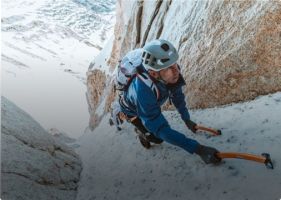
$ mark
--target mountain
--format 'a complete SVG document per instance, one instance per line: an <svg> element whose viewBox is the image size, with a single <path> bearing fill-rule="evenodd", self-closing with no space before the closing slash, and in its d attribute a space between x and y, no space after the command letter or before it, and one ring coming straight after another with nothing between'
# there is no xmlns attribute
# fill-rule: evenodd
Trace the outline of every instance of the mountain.
<svg viewBox="0 0 281 200"><path fill-rule="evenodd" d="M3 81L2 94L30 113L45 129L56 128L65 132L76 138L80 136L88 125L89 115L87 101L85 97L86 89L85 85L86 81L86 73L90 63L103 47L108 39L113 33L113 29L115 18L115 1L74 1L70 0L54 1L50 0L32 1L19 0L11 1L3 0L2 5L1 27L2 39L2 79Z"/></svg>

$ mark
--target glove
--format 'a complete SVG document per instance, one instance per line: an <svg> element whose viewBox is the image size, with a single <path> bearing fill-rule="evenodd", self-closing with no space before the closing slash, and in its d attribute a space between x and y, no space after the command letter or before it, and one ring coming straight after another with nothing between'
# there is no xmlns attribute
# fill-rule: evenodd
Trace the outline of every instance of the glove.
<svg viewBox="0 0 281 200"><path fill-rule="evenodd" d="M196 154L200 156L203 161L207 164L211 163L214 164L219 164L217 163L221 162L221 158L218 158L216 155L216 153L220 152L217 149L210 147L202 145L199 145L199 146L195 151Z"/></svg>
<svg viewBox="0 0 281 200"><path fill-rule="evenodd" d="M197 129L196 128L197 124L189 119L185 121L186 126L194 133L196 133Z"/></svg>

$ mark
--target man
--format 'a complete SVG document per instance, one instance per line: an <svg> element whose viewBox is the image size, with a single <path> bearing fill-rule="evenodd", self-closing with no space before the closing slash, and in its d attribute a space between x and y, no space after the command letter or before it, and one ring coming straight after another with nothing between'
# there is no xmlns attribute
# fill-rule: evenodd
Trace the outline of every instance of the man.
<svg viewBox="0 0 281 200"><path fill-rule="evenodd" d="M186 105L184 95L182 91L182 86L186 84L181 74L177 61L179 56L177 51L171 43L162 39L158 39L148 43L143 47L142 64L138 69L138 74L130 83L128 87L124 92L120 100L121 110L127 117L131 119L131 123L135 126L141 143L144 147L149 148L150 146L150 142L158 144L162 143L164 141L182 148L191 154L196 153L202 158L205 163L219 163L220 159L216 157L217 150L214 148L201 145L195 140L187 138L186 136L171 128L161 112L161 105L169 98L175 106L180 114L182 119L190 130L194 133L196 132L196 123L192 122ZM151 87L144 83L148 76L152 81Z"/></svg>

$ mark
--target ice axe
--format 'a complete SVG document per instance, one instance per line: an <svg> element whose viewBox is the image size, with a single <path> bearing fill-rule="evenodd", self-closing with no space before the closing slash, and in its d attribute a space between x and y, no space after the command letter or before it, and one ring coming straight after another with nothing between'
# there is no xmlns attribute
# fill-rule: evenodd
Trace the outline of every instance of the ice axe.
<svg viewBox="0 0 281 200"><path fill-rule="evenodd" d="M274 168L273 165L270 155L271 154L266 153L262 153L261 156L257 155L250 154L246 153L230 152L220 152L216 154L216 156L222 159L229 158L235 158L240 159L249 160L261 163L264 163L265 165L268 169L272 169Z"/></svg>
<svg viewBox="0 0 281 200"><path fill-rule="evenodd" d="M217 136L222 135L221 130L217 130L210 128L205 127L200 125L196 125L195 128L197 130L207 131L208 132L214 136Z"/></svg>

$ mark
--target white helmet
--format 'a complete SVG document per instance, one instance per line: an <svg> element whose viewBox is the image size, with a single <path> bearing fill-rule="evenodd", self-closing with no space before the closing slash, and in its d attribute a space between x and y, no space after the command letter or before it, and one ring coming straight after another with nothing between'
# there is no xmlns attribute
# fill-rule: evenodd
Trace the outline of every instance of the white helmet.
<svg viewBox="0 0 281 200"><path fill-rule="evenodd" d="M160 71L161 70L167 68L177 62L177 61L179 57L178 53L174 46L169 42L165 40L161 39L157 39L159 40L153 40L148 43L143 47L142 62L143 65L146 70Z"/></svg>

